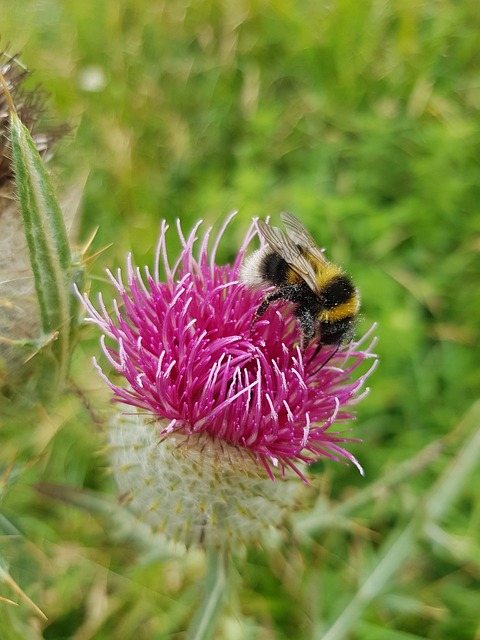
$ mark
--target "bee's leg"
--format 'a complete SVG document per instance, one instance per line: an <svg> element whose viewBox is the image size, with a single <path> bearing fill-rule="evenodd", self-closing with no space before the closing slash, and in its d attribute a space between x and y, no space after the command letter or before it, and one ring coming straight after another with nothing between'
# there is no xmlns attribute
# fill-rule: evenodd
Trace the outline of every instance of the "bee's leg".
<svg viewBox="0 0 480 640"><path fill-rule="evenodd" d="M320 339L315 350L313 354L309 359L306 364L309 365L317 356L321 349L323 345Z"/></svg>
<svg viewBox="0 0 480 640"><path fill-rule="evenodd" d="M337 344L335 348L319 367L312 375L316 375L336 354L339 348L340 348L340 344ZM307 364L310 364L316 356L323 345L320 343L315 352L313 357L308 360Z"/></svg>
<svg viewBox="0 0 480 640"><path fill-rule="evenodd" d="M278 300L283 300L291 302L299 302L298 287L297 285L287 285L287 286L279 288L267 295L257 310L254 319L253 324L266 312L270 304Z"/></svg>
<svg viewBox="0 0 480 640"><path fill-rule="evenodd" d="M314 318L311 312L305 308L299 307L295 310L294 314L297 319L298 325L299 325L302 337L302 353L304 353L306 349L315 336L315 323Z"/></svg>
<svg viewBox="0 0 480 640"><path fill-rule="evenodd" d="M271 301L270 296L267 296L258 308L255 314L254 321L252 322L256 322L258 318L260 318L265 313L269 306Z"/></svg>
<svg viewBox="0 0 480 640"><path fill-rule="evenodd" d="M271 301L270 296L267 296L263 301L256 311L250 327L250 332L252 332L255 324L258 320L267 310L269 306Z"/></svg>

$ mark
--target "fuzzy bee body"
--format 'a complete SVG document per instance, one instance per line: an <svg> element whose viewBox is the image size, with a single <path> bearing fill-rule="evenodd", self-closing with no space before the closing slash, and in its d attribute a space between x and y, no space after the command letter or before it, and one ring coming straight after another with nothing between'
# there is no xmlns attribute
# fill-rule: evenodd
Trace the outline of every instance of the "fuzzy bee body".
<svg viewBox="0 0 480 640"><path fill-rule="evenodd" d="M292 214L284 212L280 215L287 232L259 221L260 231L268 246L253 253L242 265L240 276L247 284L257 287L274 286L275 290L266 295L256 314L255 321L264 314L271 303L280 300L295 304L294 312L302 335L302 344L304 351L314 339L318 338L317 352L324 345L338 346L352 338L358 314L360 302L359 294L350 277L341 269L327 260L307 230Z"/></svg>

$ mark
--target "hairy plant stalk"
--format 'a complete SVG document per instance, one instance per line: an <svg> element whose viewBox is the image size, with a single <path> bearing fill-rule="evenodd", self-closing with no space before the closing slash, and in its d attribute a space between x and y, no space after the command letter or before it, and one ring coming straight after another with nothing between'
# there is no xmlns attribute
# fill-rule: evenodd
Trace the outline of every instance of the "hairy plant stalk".
<svg viewBox="0 0 480 640"><path fill-rule="evenodd" d="M73 283L81 280L82 270L72 257L63 216L43 161L28 129L21 121L9 92L7 84L2 74L0 78L10 113L9 139L11 166L15 180L18 212L22 220L40 315L40 327L36 335L10 337L2 336L3 342L24 351L24 361L33 360L30 369L33 373L34 384L29 388L31 399L45 401L56 396L65 384L72 350L72 343L77 325L76 300L73 294Z"/></svg>
<svg viewBox="0 0 480 640"><path fill-rule="evenodd" d="M189 627L186 637L187 640L206 640L213 637L214 630L226 596L228 581L228 573L229 557L224 545L207 545L207 569L204 581L204 597L200 606Z"/></svg>

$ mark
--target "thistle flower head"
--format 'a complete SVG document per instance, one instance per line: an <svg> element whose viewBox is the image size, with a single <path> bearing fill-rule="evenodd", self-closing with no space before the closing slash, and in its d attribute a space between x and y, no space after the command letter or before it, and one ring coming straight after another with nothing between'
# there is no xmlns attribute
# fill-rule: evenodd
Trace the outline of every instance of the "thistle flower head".
<svg viewBox="0 0 480 640"><path fill-rule="evenodd" d="M210 230L198 239L199 222L187 238L176 225L184 249L173 265L167 257L167 224L162 223L154 272L134 268L129 257L125 283L120 272L109 276L118 294L110 313L100 295L98 309L83 295L89 318L102 329L102 348L117 377L110 379L98 368L112 391L114 401L134 408L121 418L115 418L110 435L113 447L113 466L122 491L129 492L134 506L154 525L186 541L211 534L243 539L272 524L278 524L286 507L291 506L294 493L272 479L295 475L305 480L305 467L318 459L345 460L360 466L343 445L350 439L336 427L353 419L352 406L360 399L367 373L354 379L352 373L370 356L371 345L362 351L358 342L340 349L322 369L328 352L321 351L312 359L314 344L302 355L295 319L288 308L273 305L261 319L251 326L263 293L250 289L238 280L239 269L248 246L257 232L254 222L233 265L216 265L216 250L228 224L229 218L209 249ZM158 274L163 267L164 279Z"/></svg>

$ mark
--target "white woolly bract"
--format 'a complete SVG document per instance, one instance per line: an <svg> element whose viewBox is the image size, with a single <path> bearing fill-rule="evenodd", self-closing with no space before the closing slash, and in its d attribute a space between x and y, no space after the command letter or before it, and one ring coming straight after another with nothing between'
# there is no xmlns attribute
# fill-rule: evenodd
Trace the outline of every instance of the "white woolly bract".
<svg viewBox="0 0 480 640"><path fill-rule="evenodd" d="M154 532L163 533L171 540L189 545L199 542L226 542L230 545L241 542L266 540L266 535L283 524L286 512L294 508L297 496L304 486L292 472L287 483L280 478L273 483L247 451L227 444L204 433L187 436L178 432L161 439L158 434L167 426L164 422L153 421L145 415L115 415L109 427L112 470L120 491L137 517L151 527Z"/></svg>

